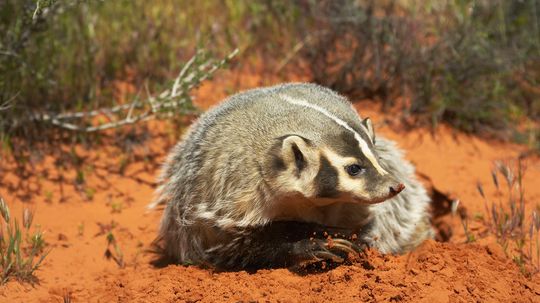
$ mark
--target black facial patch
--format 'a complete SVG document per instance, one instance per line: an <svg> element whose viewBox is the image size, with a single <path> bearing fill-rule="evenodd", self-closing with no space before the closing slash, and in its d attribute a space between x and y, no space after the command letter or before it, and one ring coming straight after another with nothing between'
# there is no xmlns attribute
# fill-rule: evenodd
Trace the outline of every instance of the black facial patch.
<svg viewBox="0 0 540 303"><path fill-rule="evenodd" d="M281 147L281 140L280 142L276 142L270 149L269 153L270 163L269 162L270 170L268 171L273 172L273 175L277 173L278 172L286 170L286 166L284 161L281 157L280 155Z"/></svg>
<svg viewBox="0 0 540 303"><path fill-rule="evenodd" d="M338 173L336 169L330 163L326 157L321 156L320 163L320 168L318 173L315 179L315 183L317 188L317 197L324 198L330 198L338 196L339 193L337 189L338 185Z"/></svg>
<svg viewBox="0 0 540 303"><path fill-rule="evenodd" d="M282 158L276 155L275 154L272 158L272 167L274 171L281 171L286 169L285 163L284 162Z"/></svg>
<svg viewBox="0 0 540 303"><path fill-rule="evenodd" d="M347 131L343 131L339 136L335 138L335 142L332 147L340 156L344 157L363 158L363 154L360 148L359 143L354 136L353 132Z"/></svg>
<svg viewBox="0 0 540 303"><path fill-rule="evenodd" d="M347 130L343 130L339 135L332 137L326 138L329 143L329 147L333 150L339 155L343 157L350 157L356 159L358 164L370 170L374 170L375 169L373 165L367 158L361 150L360 145L353 132ZM364 135L360 134L361 137L366 140L369 147L372 148L373 146L365 134Z"/></svg>

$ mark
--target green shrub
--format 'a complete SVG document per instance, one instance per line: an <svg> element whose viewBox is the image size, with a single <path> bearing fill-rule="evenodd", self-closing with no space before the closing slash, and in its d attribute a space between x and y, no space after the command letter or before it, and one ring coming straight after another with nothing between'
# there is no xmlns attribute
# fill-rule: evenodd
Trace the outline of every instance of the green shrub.
<svg viewBox="0 0 540 303"><path fill-rule="evenodd" d="M434 123L445 121L460 129L471 132L505 135L511 134L512 124L523 118L528 118L538 122L540 118L540 68L540 3L536 1L468 1L464 0L444 1L363 1L340 0L310 2L308 15L316 16L309 30L314 39L305 50L306 57L310 62L315 80L343 92L356 95L360 98L381 98L387 105L400 95L411 99L407 111ZM534 129L538 138L538 129Z"/></svg>

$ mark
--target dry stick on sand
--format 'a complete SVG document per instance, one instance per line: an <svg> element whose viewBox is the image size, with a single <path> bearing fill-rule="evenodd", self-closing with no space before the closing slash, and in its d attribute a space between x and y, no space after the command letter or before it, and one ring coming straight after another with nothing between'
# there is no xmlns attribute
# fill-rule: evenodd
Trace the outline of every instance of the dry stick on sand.
<svg viewBox="0 0 540 303"><path fill-rule="evenodd" d="M217 62L208 58L204 51L198 51L184 66L176 78L171 88L163 91L155 97L150 96L145 100L141 101L138 94L131 103L123 104L108 108L102 108L96 110L66 113L44 114L40 113L33 116L32 120L50 123L55 126L73 131L90 132L95 132L119 127L143 121L154 119L162 114L168 117L172 116L174 110L179 110L184 105L188 105L191 98L188 94L190 90L196 87L203 81L208 79L219 69L229 62L232 58L238 54L238 49L236 49L225 58ZM109 118L110 122L96 125L89 124L83 125L72 122L79 121L98 116L105 116Z"/></svg>

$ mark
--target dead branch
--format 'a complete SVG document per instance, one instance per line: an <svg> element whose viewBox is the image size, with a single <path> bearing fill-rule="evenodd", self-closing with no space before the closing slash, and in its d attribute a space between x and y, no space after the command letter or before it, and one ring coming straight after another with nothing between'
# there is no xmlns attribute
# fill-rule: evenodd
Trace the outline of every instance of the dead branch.
<svg viewBox="0 0 540 303"><path fill-rule="evenodd" d="M229 62L232 58L238 54L238 48L223 59L218 62L208 58L207 54L203 51L199 51L187 62L174 80L171 87L154 96L149 93L147 87L145 87L147 95L146 100L141 100L139 95L135 96L132 102L111 107L88 111L61 113L41 113L35 114L31 119L35 121L48 123L61 128L74 131L89 132L95 132L114 128L162 117L170 117L175 113L180 112L184 114L192 113L188 110L181 107L191 104L192 99L189 93L192 89L196 87L209 78L220 68ZM95 125L90 122L84 123L85 119L106 115L112 121Z"/></svg>
<svg viewBox="0 0 540 303"><path fill-rule="evenodd" d="M20 92L20 91L18 92L7 100L1 104L0 105L0 111L6 110L12 107L14 102L15 102L16 98L19 96Z"/></svg>

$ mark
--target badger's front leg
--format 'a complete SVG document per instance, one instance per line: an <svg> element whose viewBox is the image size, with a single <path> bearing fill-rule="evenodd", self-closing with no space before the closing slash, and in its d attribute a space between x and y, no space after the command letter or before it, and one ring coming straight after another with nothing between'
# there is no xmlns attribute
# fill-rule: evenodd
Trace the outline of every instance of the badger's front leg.
<svg viewBox="0 0 540 303"><path fill-rule="evenodd" d="M238 229L230 233L232 240L227 243L222 243L205 251L206 262L211 266L222 270L253 269L283 267L292 267L324 260L340 263L347 259L350 254L356 255L360 250L352 231L343 229L323 226L311 223L287 221L276 221L262 227Z"/></svg>

